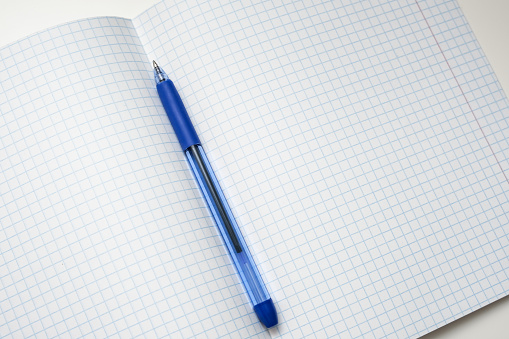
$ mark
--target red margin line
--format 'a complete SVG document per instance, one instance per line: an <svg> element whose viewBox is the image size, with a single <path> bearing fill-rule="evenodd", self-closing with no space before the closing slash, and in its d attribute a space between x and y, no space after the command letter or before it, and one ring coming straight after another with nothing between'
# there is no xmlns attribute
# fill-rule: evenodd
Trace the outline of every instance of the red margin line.
<svg viewBox="0 0 509 339"><path fill-rule="evenodd" d="M434 33L417 0L415 2L421 13L440 51L450 70L466 102L471 112L474 117L476 122L484 137L494 157L500 168L500 169L506 180L509 184L509 180L500 163L490 143L487 138L485 133L480 124L464 92L445 55Z"/></svg>

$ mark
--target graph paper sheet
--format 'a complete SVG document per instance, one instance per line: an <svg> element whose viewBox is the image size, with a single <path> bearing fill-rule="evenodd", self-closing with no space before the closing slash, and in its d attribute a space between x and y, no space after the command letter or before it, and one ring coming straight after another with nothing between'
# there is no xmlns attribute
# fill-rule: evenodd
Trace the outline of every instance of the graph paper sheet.
<svg viewBox="0 0 509 339"><path fill-rule="evenodd" d="M182 93L200 135L277 306L281 324L269 333L274 337L392 337L418 337L508 294L508 193L508 105L505 96L455 1L344 1L338 2L264 1L249 5L242 2L199 1L162 2L133 20L149 59L158 60ZM255 333L260 326L256 321L250 325Z"/></svg>
<svg viewBox="0 0 509 339"><path fill-rule="evenodd" d="M508 294L508 197L508 102L455 1L373 1L313 4L309 2L208 2L180 1L160 3L134 19L98 18L78 21L52 28L0 49L0 337L313 337L418 337ZM174 81L195 124L256 262L279 311L280 326L267 332L255 317L192 177L156 93L148 59L157 59Z"/></svg>

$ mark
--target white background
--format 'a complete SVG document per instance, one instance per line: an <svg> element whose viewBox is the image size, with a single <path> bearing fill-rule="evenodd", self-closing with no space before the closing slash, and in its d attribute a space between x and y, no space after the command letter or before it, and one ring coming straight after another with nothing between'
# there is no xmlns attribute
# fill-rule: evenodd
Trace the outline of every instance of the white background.
<svg viewBox="0 0 509 339"><path fill-rule="evenodd" d="M41 30L69 21L94 16L116 16L132 18L159 1L153 0L53 0L0 0L0 47ZM509 37L509 0L458 0L463 11L492 66L505 92L509 93ZM509 338L509 297L505 298L429 334L425 339L480 338Z"/></svg>

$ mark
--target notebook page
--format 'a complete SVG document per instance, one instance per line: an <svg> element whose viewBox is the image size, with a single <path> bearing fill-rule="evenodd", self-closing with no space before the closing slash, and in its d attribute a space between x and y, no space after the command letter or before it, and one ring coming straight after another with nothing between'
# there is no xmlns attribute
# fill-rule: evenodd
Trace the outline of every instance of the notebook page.
<svg viewBox="0 0 509 339"><path fill-rule="evenodd" d="M509 247L507 221L507 142L507 101L455 2L411 1L316 2L262 1L249 5L240 1L220 2L173 1L160 3L133 20L149 58L157 59L177 85L193 120L278 309L281 324L269 333L275 337L324 337L338 334L342 337L418 337L508 294L509 286L507 274Z"/></svg>
<svg viewBox="0 0 509 339"><path fill-rule="evenodd" d="M0 337L103 337L168 336L182 328L182 335L193 336L199 328L186 327L187 322L203 317L203 311L214 310L200 326L207 328L218 316L240 328L244 320L232 305L242 304L242 292L227 273L220 243L185 160L155 91L150 66L130 20L115 18L97 18L69 23L47 30L0 49L0 249Z"/></svg>

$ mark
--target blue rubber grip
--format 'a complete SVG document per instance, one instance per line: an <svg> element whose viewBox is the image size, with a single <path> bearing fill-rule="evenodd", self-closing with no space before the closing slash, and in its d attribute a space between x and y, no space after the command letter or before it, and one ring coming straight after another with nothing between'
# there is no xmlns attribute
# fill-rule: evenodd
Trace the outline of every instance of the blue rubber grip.
<svg viewBox="0 0 509 339"><path fill-rule="evenodd" d="M192 123L180 97L172 81L168 79L157 84L157 89L159 96L182 148L184 152L189 146L201 144L195 129Z"/></svg>

